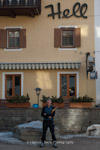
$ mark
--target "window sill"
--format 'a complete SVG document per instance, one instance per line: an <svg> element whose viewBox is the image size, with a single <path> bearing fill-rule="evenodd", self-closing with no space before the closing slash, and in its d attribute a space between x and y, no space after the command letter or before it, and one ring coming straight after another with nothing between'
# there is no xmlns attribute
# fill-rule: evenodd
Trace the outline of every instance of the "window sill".
<svg viewBox="0 0 100 150"><path fill-rule="evenodd" d="M22 48L18 48L20 49L4 49L4 51L22 51Z"/></svg>
<svg viewBox="0 0 100 150"><path fill-rule="evenodd" d="M62 51L62 50L66 50L69 51L67 50L71 51L69 50L75 51L78 49L76 48L57 48Z"/></svg>

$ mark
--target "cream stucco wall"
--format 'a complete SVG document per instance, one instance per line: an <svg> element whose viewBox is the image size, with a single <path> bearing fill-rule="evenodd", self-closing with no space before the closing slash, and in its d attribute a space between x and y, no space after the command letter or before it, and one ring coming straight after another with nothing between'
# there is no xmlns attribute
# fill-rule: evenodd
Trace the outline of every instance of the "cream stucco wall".
<svg viewBox="0 0 100 150"><path fill-rule="evenodd" d="M83 1L79 0L80 4L87 3L88 5L88 10L86 14L88 17L87 19L71 17L72 18L66 19L64 18L60 19L58 19L57 15L55 20L52 19L52 17L48 17L46 16L50 13L50 9L48 9L43 8L47 5L52 4L57 8L57 3L61 1L61 10L63 10L67 8L71 10L73 6L77 0L53 0L55 1L49 0L42 0L42 11L41 15L34 18L27 16L22 16L14 18L6 17L0 17L0 28L3 29L4 27L8 27L21 26L27 30L26 32L27 40L27 48L26 48L21 51L5 51L2 49L0 49L0 62L60 62L77 61L81 62L81 67L79 71L79 95L82 96L88 94L86 95L93 97L95 100L95 80L93 80L87 79L86 74L86 57L85 53L89 51L93 57L94 55L94 19L93 14L94 16L94 0L85 0ZM41 95L51 96L52 95L57 95L57 72L63 72L74 71L76 72L78 70L40 70L42 71L37 70L37 71L32 70L28 71L18 70L16 71L23 72L24 74L24 95L28 93L29 93L30 96L32 105L36 99L36 94L34 90L38 85L41 89L42 87ZM54 28L58 28L60 26L76 26L80 28L81 28L81 47L76 50L78 51L62 51L57 49L59 48L54 48ZM2 98L2 74L3 70L1 71L0 72L0 98ZM83 54L79 53L82 52ZM13 72L15 71L10 71Z"/></svg>
<svg viewBox="0 0 100 150"><path fill-rule="evenodd" d="M8 72L19 72L23 72L24 78L24 83L23 94L26 95L28 93L31 99L31 101L30 99L31 105L35 103L37 103L37 97L34 89L37 87L40 87L42 89L40 97L41 100L42 95L49 96L57 96L57 81L58 83L57 78L57 72L77 72L77 70L40 70L34 71L30 70L29 72L29 70L23 71L22 70L16 71L10 71L8 70ZM94 98L95 100L95 80L89 80L91 79L86 80L85 72L81 70L79 72L79 96L83 96L87 94L89 96ZM3 70L4 71L0 71L0 84L1 82L0 89L0 98L2 98L2 74L3 72L7 72L7 71ZM41 102L40 101L40 106L42 106Z"/></svg>
<svg viewBox="0 0 100 150"><path fill-rule="evenodd" d="M61 9L63 10L68 7L71 11L73 6L77 0L53 0L55 1L49 0L42 1L42 11L41 15L34 18L27 16L18 17L14 18L6 17L0 17L0 28L8 27L21 26L27 30L27 48L26 48L19 52L20 51L16 52L9 51L11 52L6 51L6 52L2 49L0 49L0 62L50 62L55 61L53 62L60 61L81 61L83 65L85 61L85 55L79 55L80 51L85 52L89 51L93 52L94 50L94 18L92 17L94 8L93 5L93 0L85 0L83 1L79 0L80 4L87 3L88 5L88 10L86 14L88 17L87 19L79 18L72 17L67 19L66 18L58 19L58 15L54 21L51 17L47 17L51 10L48 8L49 9L44 8L45 6L50 4L54 4L55 8L57 7L57 3L61 1ZM72 51L59 51L58 48L54 48L54 28L58 28L60 26L76 26L81 28L81 32L82 42L81 46L76 52L76 53Z"/></svg>

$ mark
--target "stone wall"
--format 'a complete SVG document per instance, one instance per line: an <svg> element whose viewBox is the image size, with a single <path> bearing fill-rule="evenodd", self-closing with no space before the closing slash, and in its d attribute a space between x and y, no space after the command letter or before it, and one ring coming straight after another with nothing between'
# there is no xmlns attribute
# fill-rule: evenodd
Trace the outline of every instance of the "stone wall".
<svg viewBox="0 0 100 150"><path fill-rule="evenodd" d="M86 132L87 127L92 124L100 124L100 110L99 108L83 109L60 109L60 108L56 110L55 120L55 124L58 128L59 127L61 134L72 133L82 133ZM29 121L42 120L41 115L41 109L36 109L28 108L30 109L18 108L7 108L3 109L4 108L0 109L0 131L3 130L11 130L15 125L23 123L29 122Z"/></svg>

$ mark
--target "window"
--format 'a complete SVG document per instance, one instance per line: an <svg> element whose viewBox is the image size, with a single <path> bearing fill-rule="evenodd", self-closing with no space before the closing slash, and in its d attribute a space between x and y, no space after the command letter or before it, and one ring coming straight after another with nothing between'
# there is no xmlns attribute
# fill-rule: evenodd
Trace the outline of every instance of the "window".
<svg viewBox="0 0 100 150"><path fill-rule="evenodd" d="M5 78L5 97L8 98L6 97L11 97L19 95L20 97L21 93L21 75L6 75Z"/></svg>
<svg viewBox="0 0 100 150"><path fill-rule="evenodd" d="M21 29L17 28L19 29L13 28L14 29L10 28L12 29L8 28L10 29L0 29L0 48L9 49L7 50L11 49L15 49L26 48L26 29Z"/></svg>
<svg viewBox="0 0 100 150"><path fill-rule="evenodd" d="M61 40L62 44L61 47L74 47L74 31L72 30L62 30L62 42Z"/></svg>
<svg viewBox="0 0 100 150"><path fill-rule="evenodd" d="M8 47L6 48L11 48L12 50L12 48L16 49L20 47L20 32L17 30L8 30L7 34L8 38L7 36L8 43Z"/></svg>
<svg viewBox="0 0 100 150"><path fill-rule="evenodd" d="M80 28L56 28L58 29L54 29L54 47L57 48L74 48L82 46L81 45L81 41Z"/></svg>
<svg viewBox="0 0 100 150"><path fill-rule="evenodd" d="M60 95L64 97L69 98L73 96L76 96L76 75L72 74L71 75L69 74L65 75L67 74L61 74L60 77Z"/></svg>

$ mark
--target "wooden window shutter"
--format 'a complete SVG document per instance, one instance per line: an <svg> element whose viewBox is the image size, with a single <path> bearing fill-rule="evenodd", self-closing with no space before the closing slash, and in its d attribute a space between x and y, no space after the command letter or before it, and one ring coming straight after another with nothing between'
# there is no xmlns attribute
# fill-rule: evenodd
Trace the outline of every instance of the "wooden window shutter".
<svg viewBox="0 0 100 150"><path fill-rule="evenodd" d="M75 47L80 47L81 45L81 32L80 28L75 28L74 31L74 43Z"/></svg>
<svg viewBox="0 0 100 150"><path fill-rule="evenodd" d="M20 29L20 48L26 48L26 29Z"/></svg>
<svg viewBox="0 0 100 150"><path fill-rule="evenodd" d="M54 29L54 47L56 48L61 47L61 31L63 30L59 29Z"/></svg>
<svg viewBox="0 0 100 150"><path fill-rule="evenodd" d="M0 48L7 48L7 30L1 29L0 30Z"/></svg>

